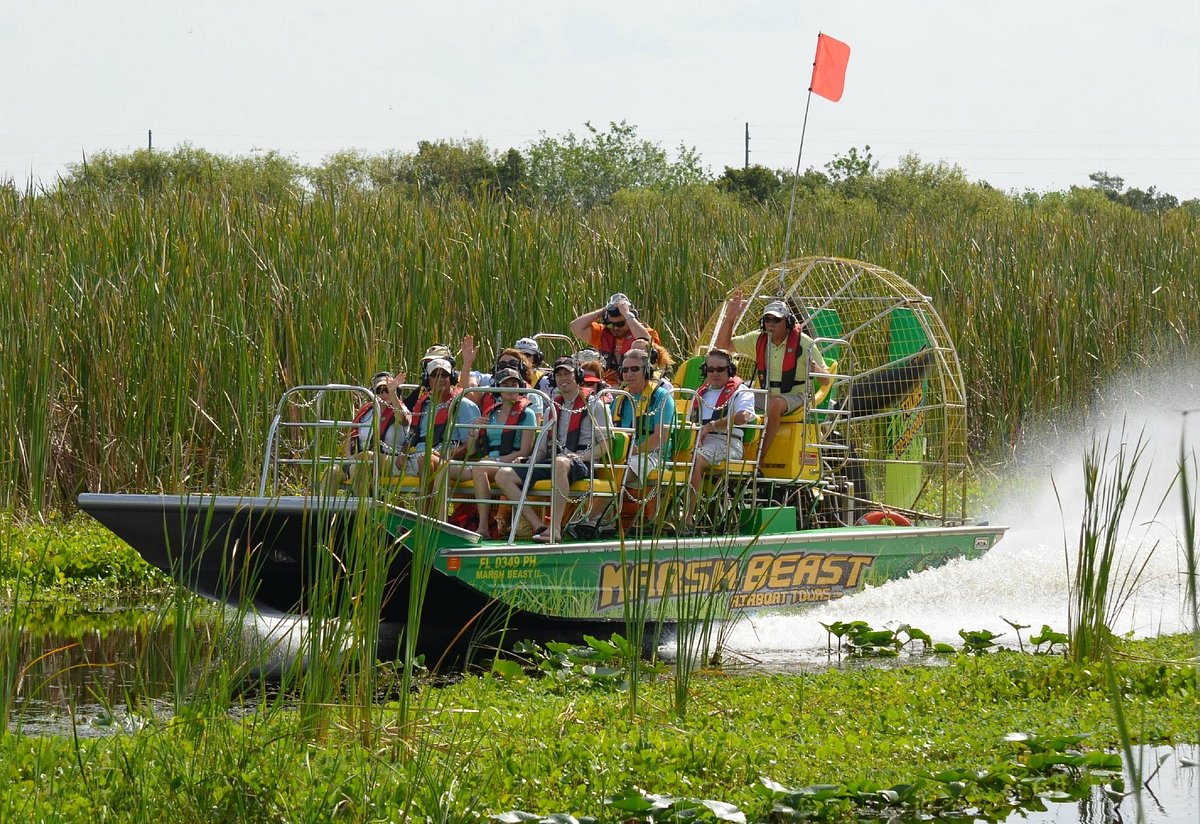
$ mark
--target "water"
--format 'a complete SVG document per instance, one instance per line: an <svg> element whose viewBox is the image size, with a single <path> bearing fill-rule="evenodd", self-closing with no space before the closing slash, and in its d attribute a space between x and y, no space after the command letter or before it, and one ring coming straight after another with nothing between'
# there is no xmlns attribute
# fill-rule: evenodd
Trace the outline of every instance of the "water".
<svg viewBox="0 0 1200 824"><path fill-rule="evenodd" d="M1149 442L1141 467L1145 490L1135 516L1126 519L1118 570L1146 566L1110 627L1114 632L1143 638L1189 630L1180 528L1181 508L1177 491L1170 488L1177 471L1181 433L1191 449L1200 445L1200 369L1189 367L1117 384L1110 393L1122 402L1095 412L1086 426L1076 431L1052 430L1029 434L1009 467L998 499L978 518L1011 527L999 544L980 560L955 562L879 586L844 600L825 604L799 616L762 616L738 623L729 639L730 657L776 670L827 662L827 634L821 622L862 620L877 628L907 624L927 631L935 641L961 646L960 630L988 630L1001 634L1000 645L1019 647L1017 633L1004 619L1031 627L1021 636L1026 640L1046 625L1059 632L1066 632L1070 577L1065 546L1076 548L1083 506L1082 458L1093 436L1112 436L1111 455L1122 435L1131 446L1143 430Z"/></svg>
<svg viewBox="0 0 1200 824"><path fill-rule="evenodd" d="M1200 769L1196 765L1200 758L1200 747L1193 745L1181 745L1177 747L1134 747L1134 758L1140 765L1145 788L1140 795L1145 824L1196 824L1200 819ZM1006 821L1012 824L1023 822L1030 824L1101 824L1105 822L1128 822L1132 824L1138 821L1138 801L1132 795L1115 800L1107 795L1103 786L1094 786L1084 800L1047 804L1045 811L1023 811L1012 814ZM1126 769L1126 786L1132 790L1134 783Z"/></svg>

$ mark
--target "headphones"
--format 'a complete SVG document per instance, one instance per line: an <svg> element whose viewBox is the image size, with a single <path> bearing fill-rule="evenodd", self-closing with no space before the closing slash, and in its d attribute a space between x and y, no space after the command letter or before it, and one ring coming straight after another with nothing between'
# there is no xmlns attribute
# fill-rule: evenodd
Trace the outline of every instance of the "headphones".
<svg viewBox="0 0 1200 824"><path fill-rule="evenodd" d="M510 357L515 355L518 363L517 370L525 386L530 386L530 379L529 364L527 360L527 355L514 347L504 350L498 355L493 369L493 373L499 370L499 360L506 357L506 353Z"/></svg>
<svg viewBox="0 0 1200 824"><path fill-rule="evenodd" d="M647 381L655 380L657 376L657 372L654 366L652 353L656 351L651 347L650 352L640 348L630 348L622 357L622 367L623 365L623 360L630 357L642 359Z"/></svg>
<svg viewBox="0 0 1200 824"><path fill-rule="evenodd" d="M705 357L705 364L706 366L707 357L715 355L724 359L728 367L728 374L731 379L737 376L737 366L732 354L725 350L715 347L708 350ZM707 371L705 371L704 378L704 382L707 383Z"/></svg>
<svg viewBox="0 0 1200 824"><path fill-rule="evenodd" d="M789 308L786 315L784 317L789 335L797 323L797 318L790 308ZM760 331L765 332L766 330L765 319L765 314L760 317Z"/></svg>
<svg viewBox="0 0 1200 824"><path fill-rule="evenodd" d="M573 375L576 383L582 387L584 383L585 374L582 368L576 359L571 358L573 366ZM566 364L560 364L553 366L551 372L551 384L554 385L554 376L559 369L566 368Z"/></svg>

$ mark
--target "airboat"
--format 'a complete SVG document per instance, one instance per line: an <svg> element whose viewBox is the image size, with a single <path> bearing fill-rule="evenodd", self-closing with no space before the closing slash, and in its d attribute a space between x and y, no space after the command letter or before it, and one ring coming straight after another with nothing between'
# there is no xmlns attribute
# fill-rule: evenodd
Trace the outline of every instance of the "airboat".
<svg viewBox="0 0 1200 824"><path fill-rule="evenodd" d="M648 639L696 617L732 619L749 612L798 610L954 560L978 558L1000 539L1006 528L968 519L967 397L958 356L931 301L900 276L866 262L814 256L772 265L737 286L750 302L733 327L736 334L756 329L766 302L783 300L821 351L833 376L833 384L784 420L769 449L762 450L762 416L746 428L743 459L710 466L701 491L699 533L685 536L675 529L694 457L696 400L705 353L715 342L726 304L708 321L694 355L681 363L669 386L678 414L658 469L636 493L622 481L631 433L614 426L609 459L572 487L569 505L579 518L600 497L616 516L613 535L544 545L520 530L522 508L547 508L551 484L526 482L519 500L496 500L511 518L492 541L456 524L455 511L475 501L474 492L444 472L423 478L391 477L379 460L367 490L326 492L324 480L342 459L339 447L357 406L373 397L368 388L336 384L292 387L283 394L270 426L257 496L82 494L79 505L180 584L206 597L270 614L341 615L347 608L377 611L382 622L415 631L418 648L436 655L469 644L502 644L526 638L578 640L587 633L604 637L635 622ZM536 437L553 432L553 404Z"/></svg>

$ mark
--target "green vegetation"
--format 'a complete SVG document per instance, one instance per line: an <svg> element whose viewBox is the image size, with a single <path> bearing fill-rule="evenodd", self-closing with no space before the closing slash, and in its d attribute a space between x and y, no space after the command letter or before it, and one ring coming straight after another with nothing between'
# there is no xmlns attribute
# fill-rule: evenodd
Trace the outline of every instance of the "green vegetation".
<svg viewBox="0 0 1200 824"><path fill-rule="evenodd" d="M328 708L331 726L315 736L298 713L268 699L244 719L232 719L212 707L181 712L171 719L146 718L142 731L105 738L0 736L0 818L16 820L140 820L150 814L180 820L396 820L424 814L444 821L471 820L512 810L622 818L605 800L649 794L720 800L761 821L788 788L832 785L821 805L807 807L839 819L886 797L885 789L908 786L894 808L930 810L976 806L997 810L1018 793L1024 772L1044 776L1029 785L1042 791L1068 787L1083 774L1070 764L1101 766L1100 760L1062 754L1114 745L1118 737L1106 701L1105 674L1056 656L1004 653L953 656L948 666L746 678L697 673L690 681L693 704L685 722L674 715L668 678L645 684L636 718L625 716L623 695L604 682L552 678L469 678L443 688L424 687L413 698L416 723L405 735L383 715L372 743L364 743L350 708ZM1199 697L1193 667L1140 659L1188 656L1191 639L1179 637L1122 645L1114 675L1126 698L1131 731L1140 742L1193 736ZM77 718L80 736L94 731L89 718ZM1005 741L1014 731L1030 735Z"/></svg>
<svg viewBox="0 0 1200 824"><path fill-rule="evenodd" d="M761 205L707 184L676 186L614 176L621 189L593 209L539 199L532 183L481 197L466 169L481 147L426 149L424 161L442 172L455 156L459 184L416 170L421 154L406 159L403 185L373 183L377 175L345 171L337 185L277 180L247 161L222 161L245 174L226 184L225 172L187 174L181 158L166 183L149 191L112 181L97 157L53 193L0 192L0 353L0 507L30 514L68 507L78 490L250 490L257 478L266 422L283 387L304 381L359 381L382 366L411 369L430 341L457 342L466 331L485 341L565 329L569 318L618 289L630 294L673 351L687 351L730 285L781 255L788 188ZM792 249L867 259L907 276L941 308L963 359L972 413L970 439L976 457L1002 456L1030 422L1076 412L1097 400L1107 375L1193 353L1200 312L1195 290L1200 217L1185 207L1140 213L1091 189L1015 198L964 178L959 169L909 158L896 169L876 170L858 154L833 175L807 174L798 203ZM603 143L614 161L638 156L638 141L615 128L573 143L577 150ZM148 158L109 158L108 167L133 166Z"/></svg>

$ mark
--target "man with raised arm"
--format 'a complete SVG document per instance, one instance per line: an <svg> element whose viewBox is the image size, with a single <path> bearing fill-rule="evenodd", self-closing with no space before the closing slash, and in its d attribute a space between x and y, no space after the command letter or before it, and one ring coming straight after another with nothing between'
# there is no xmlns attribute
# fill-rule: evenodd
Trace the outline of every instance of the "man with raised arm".
<svg viewBox="0 0 1200 824"><path fill-rule="evenodd" d="M570 327L574 335L599 353L603 359L606 371L605 379L611 386L620 382L619 368L626 353L636 339L649 339L657 346L660 342L658 332L641 322L628 297L622 293L614 293L605 307L584 313L571 322Z"/></svg>
<svg viewBox="0 0 1200 824"><path fill-rule="evenodd" d="M760 386L768 390L765 431L763 435L762 454L766 454L778 431L783 417L805 405L808 379L813 375L822 388L832 387L833 378L829 373L823 357L811 338L801 331L801 324L783 300L772 300L764 307L759 329L734 337L731 330L750 304L740 290L736 290L727 302L722 321L717 333L716 347L753 359Z"/></svg>

